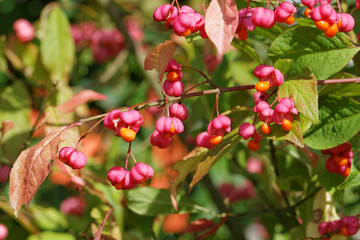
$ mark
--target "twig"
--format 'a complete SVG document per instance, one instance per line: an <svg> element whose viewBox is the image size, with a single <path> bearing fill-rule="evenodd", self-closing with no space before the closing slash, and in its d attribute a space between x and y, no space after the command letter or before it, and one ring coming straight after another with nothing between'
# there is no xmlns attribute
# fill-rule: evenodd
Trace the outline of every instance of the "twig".
<svg viewBox="0 0 360 240"><path fill-rule="evenodd" d="M193 97L206 95L223 93L228 92L234 92L246 90L254 89L255 85L242 85L244 86L226 87L200 91L192 93L185 94L178 97L170 98L167 103L179 102L183 99L191 98ZM318 81L318 85L346 83L360 83L360 77L356 77L358 78L335 79L322 80ZM165 99L159 99L159 100L147 103L145 103L142 105L137 106L133 109L138 110L145 109L156 106L160 107L164 106L166 102ZM85 122L101 118L105 116L107 114L102 114L89 118L81 119L80 122ZM129 107L124 107L125 110Z"/></svg>
<svg viewBox="0 0 360 240"><path fill-rule="evenodd" d="M26 141L23 149L26 149L30 142L30 140L32 137L32 136L36 129L36 127L44 111L46 104L50 98L52 94L56 88L58 82L54 82L47 94L44 98L41 104L37 118L31 129L29 133L29 135Z"/></svg>

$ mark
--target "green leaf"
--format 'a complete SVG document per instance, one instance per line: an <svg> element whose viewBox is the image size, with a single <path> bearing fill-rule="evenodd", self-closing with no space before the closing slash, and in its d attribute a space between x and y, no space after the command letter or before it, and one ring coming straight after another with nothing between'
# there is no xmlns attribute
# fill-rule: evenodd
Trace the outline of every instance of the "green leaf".
<svg viewBox="0 0 360 240"><path fill-rule="evenodd" d="M349 98L341 98L329 95L327 96L323 96L319 98L319 115L320 121L319 125L315 126L314 125L308 130L304 136L305 143L315 149L328 149L339 145L351 139L360 129L360 104Z"/></svg>
<svg viewBox="0 0 360 240"><path fill-rule="evenodd" d="M314 169L314 175L318 175L318 181L319 181L321 185L325 187L327 191L331 190L331 189L336 187L344 181L345 177L336 173L329 172L326 168L326 161L328 156L327 154L326 158L323 157L319 159L319 160L316 164L315 168Z"/></svg>
<svg viewBox="0 0 360 240"><path fill-rule="evenodd" d="M172 170L177 172L177 176L175 180L175 181L170 184L176 188L185 181L185 180L189 173L195 171L198 165L203 157L207 151L206 149L199 147L197 147L182 159L180 161L176 162L172 169Z"/></svg>
<svg viewBox="0 0 360 240"><path fill-rule="evenodd" d="M343 83L339 84L329 84L324 86L319 92L319 96L330 94L333 95L340 97L349 97L360 96L360 84L356 83ZM340 73L333 76L332 79L354 78L355 77L350 74L346 73Z"/></svg>
<svg viewBox="0 0 360 240"><path fill-rule="evenodd" d="M278 59L274 64L274 68L275 68L281 71L282 74L286 74L291 68L294 64L294 60L292 59Z"/></svg>
<svg viewBox="0 0 360 240"><path fill-rule="evenodd" d="M246 54L250 57L256 61L260 64L264 63L263 62L257 53L251 46L240 40L236 38L234 38L231 44L239 50Z"/></svg>
<svg viewBox="0 0 360 240"><path fill-rule="evenodd" d="M27 239L28 240L55 240L53 239L60 240L74 240L77 238L72 234L65 233L51 232L42 232L42 233L34 235L29 236Z"/></svg>
<svg viewBox="0 0 360 240"><path fill-rule="evenodd" d="M50 73L51 78L53 82L61 80L66 80L72 68L74 60L75 51L75 47L73 39L71 35L69 22L64 12L56 5L51 11L46 22L44 30L44 35L41 41L40 46L40 51L43 63L45 67Z"/></svg>
<svg viewBox="0 0 360 240"><path fill-rule="evenodd" d="M68 223L64 214L63 214L58 210L54 208L50 207L48 208L42 207L38 205L32 205L31 210L33 214L34 219L33 219L37 226L42 229L45 230L56 231L60 230L64 230L68 227Z"/></svg>
<svg viewBox="0 0 360 240"><path fill-rule="evenodd" d="M279 87L278 94L278 98L281 99L285 97L287 98L291 98L294 100L295 106L299 112L303 114L307 119L311 120L315 124L319 123L318 108L317 82L315 78L310 79L312 80L292 80L286 81Z"/></svg>
<svg viewBox="0 0 360 240"><path fill-rule="evenodd" d="M206 153L201 160L196 169L195 173L191 182L189 186L189 193L195 185L197 183L207 174L210 169L217 161L234 148L241 138L238 133L238 128L236 128L233 130L225 136L222 142L206 152Z"/></svg>
<svg viewBox="0 0 360 240"><path fill-rule="evenodd" d="M294 115L294 119L291 131L288 132L282 129L281 125L274 124L270 126L272 131L268 137L269 139L274 140L286 140L292 142L300 147L304 147L304 144L302 130L300 124L300 118L298 115Z"/></svg>
<svg viewBox="0 0 360 240"><path fill-rule="evenodd" d="M274 63L279 59L294 59L294 64L288 72L289 75L295 75L300 72L301 72L304 67L308 67L315 75L317 79L322 80L327 78L340 71L352 58L360 49L360 47L354 46L354 45L345 34L341 33L332 38L326 38L323 32L314 27L300 26L290 28L273 41L268 51L268 55Z"/></svg>
<svg viewBox="0 0 360 240"><path fill-rule="evenodd" d="M176 212L173 206L170 198L170 194L169 190L165 189L158 189L150 187L143 187L131 190L130 190L126 196L126 200L128 208L137 214L142 215L151 216L155 216L158 214L171 214ZM197 212L207 210L201 206L196 204L193 200L188 197L184 195L177 195L178 207L179 212Z"/></svg>
<svg viewBox="0 0 360 240"><path fill-rule="evenodd" d="M309 171L304 162L298 159L291 155L286 151L277 151L276 154L278 161L277 161L279 176L276 181L280 189L288 191L289 190L295 190L302 191L306 189L309 177Z"/></svg>
<svg viewBox="0 0 360 240"><path fill-rule="evenodd" d="M10 86L6 87L4 91L1 93L0 102L0 122L7 120L14 123L14 128L10 129L3 137L1 147L5 156L12 162L14 161L23 149L31 128L29 119L30 115L30 97L24 84L20 81L16 81L15 83Z"/></svg>

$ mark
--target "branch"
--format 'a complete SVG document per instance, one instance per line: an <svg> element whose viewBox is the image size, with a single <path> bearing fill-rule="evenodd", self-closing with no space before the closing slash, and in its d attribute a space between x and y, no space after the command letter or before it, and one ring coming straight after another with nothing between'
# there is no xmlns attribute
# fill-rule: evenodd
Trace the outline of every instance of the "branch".
<svg viewBox="0 0 360 240"><path fill-rule="evenodd" d="M228 92L234 92L253 89L255 88L255 85L242 85L244 86L226 87L200 91L192 93L184 94L179 97L173 97L169 99L169 103L178 102L182 101L184 99L200 96L206 95L223 93ZM317 85L333 84L337 84L342 83L340 84L349 83L360 83L360 77L355 78L335 79L322 80L318 81ZM155 101L138 105L133 109L138 110L139 110L157 106L158 107L162 107L165 105L166 101L165 99L160 99ZM101 115L96 116L89 118L79 120L82 122L86 122L104 117L107 114L103 114ZM127 106L122 108L127 109Z"/></svg>

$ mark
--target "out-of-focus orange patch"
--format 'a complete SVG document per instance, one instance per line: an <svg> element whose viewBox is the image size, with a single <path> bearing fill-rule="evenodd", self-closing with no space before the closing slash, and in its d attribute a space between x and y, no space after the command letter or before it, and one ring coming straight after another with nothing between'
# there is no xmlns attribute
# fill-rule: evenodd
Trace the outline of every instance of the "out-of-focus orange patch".
<svg viewBox="0 0 360 240"><path fill-rule="evenodd" d="M187 226L188 221L190 216L191 215L187 213L183 214L177 213L176 214L172 214L166 215L163 224L163 231L166 233L180 233L184 232Z"/></svg>
<svg viewBox="0 0 360 240"><path fill-rule="evenodd" d="M151 180L150 185L152 187L160 189L169 189L170 185L169 182L169 178L166 173L158 173L160 174L155 174Z"/></svg>
<svg viewBox="0 0 360 240"><path fill-rule="evenodd" d="M150 111L143 111L142 114L144 118L144 121L142 127L148 128L152 128L155 124L155 122L154 115L149 112Z"/></svg>
<svg viewBox="0 0 360 240"><path fill-rule="evenodd" d="M52 170L54 171L51 171L49 178L51 182L57 185L62 185L67 186L71 183L71 179L69 175L61 171L57 170Z"/></svg>
<svg viewBox="0 0 360 240"><path fill-rule="evenodd" d="M92 157L96 156L99 151L101 150L104 145L102 141L102 135L97 133L89 133L82 141L82 152L88 157ZM95 159L99 161L97 162L103 162L101 158L100 157Z"/></svg>
<svg viewBox="0 0 360 240"><path fill-rule="evenodd" d="M157 147L152 147L152 153L155 158L155 161L165 168L170 167L185 156L188 152L188 151L187 147L183 144L177 135L176 135L172 137L172 141L169 147L164 149L161 149Z"/></svg>
<svg viewBox="0 0 360 240"><path fill-rule="evenodd" d="M45 132L45 125L43 124L40 126L44 118L44 116L43 114L40 118L36 127L37 130L35 131L34 132L32 137L36 138L40 138L44 136ZM30 113L30 117L29 117L31 126L32 125L34 125L37 118L39 114L39 110L35 109L32 109Z"/></svg>

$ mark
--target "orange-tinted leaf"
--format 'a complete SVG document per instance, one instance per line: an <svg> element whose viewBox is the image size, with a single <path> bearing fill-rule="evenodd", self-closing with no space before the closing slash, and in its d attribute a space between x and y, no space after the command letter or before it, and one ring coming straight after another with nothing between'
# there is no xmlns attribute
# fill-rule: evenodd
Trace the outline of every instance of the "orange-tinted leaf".
<svg viewBox="0 0 360 240"><path fill-rule="evenodd" d="M76 94L72 97L65 103L57 107L57 109L62 111L66 113L73 112L76 108L77 107L90 101L103 100L108 98L104 95L96 92L92 90L83 90Z"/></svg>
<svg viewBox="0 0 360 240"><path fill-rule="evenodd" d="M159 74L159 80L162 81L162 78L165 71L165 69L168 63L172 57L175 50L176 44L172 41L168 41L168 40L163 43L156 46L145 59L144 66L145 71L148 70L157 69Z"/></svg>
<svg viewBox="0 0 360 240"><path fill-rule="evenodd" d="M103 221L100 225L98 229L98 230L95 235L94 240L101 240L101 234L106 221L109 216L114 209L112 207L106 214L104 219Z"/></svg>
<svg viewBox="0 0 360 240"><path fill-rule="evenodd" d="M76 123L71 125L55 129L37 144L23 151L16 160L11 171L10 176L9 197L11 206L14 210L16 215L22 205L26 203L28 206L38 189L49 173L51 160L58 154L59 148L59 144L64 141L68 129L75 125L79 125L82 123Z"/></svg>
<svg viewBox="0 0 360 240"><path fill-rule="evenodd" d="M3 136L6 132L14 127L14 123L8 120L4 120L6 121L2 121L1 130L1 135Z"/></svg>
<svg viewBox="0 0 360 240"><path fill-rule="evenodd" d="M79 191L85 184L85 181L80 177L76 174L81 170L77 169L73 169L69 167L57 159L54 159L56 163L62 172L63 172L69 176L70 176L71 182L73 182L76 186Z"/></svg>
<svg viewBox="0 0 360 240"><path fill-rule="evenodd" d="M222 55L224 54L231 44L233 38L238 24L238 12L237 7L234 0L212 0L210 3L205 15L205 30L211 41L216 47L219 53Z"/></svg>

